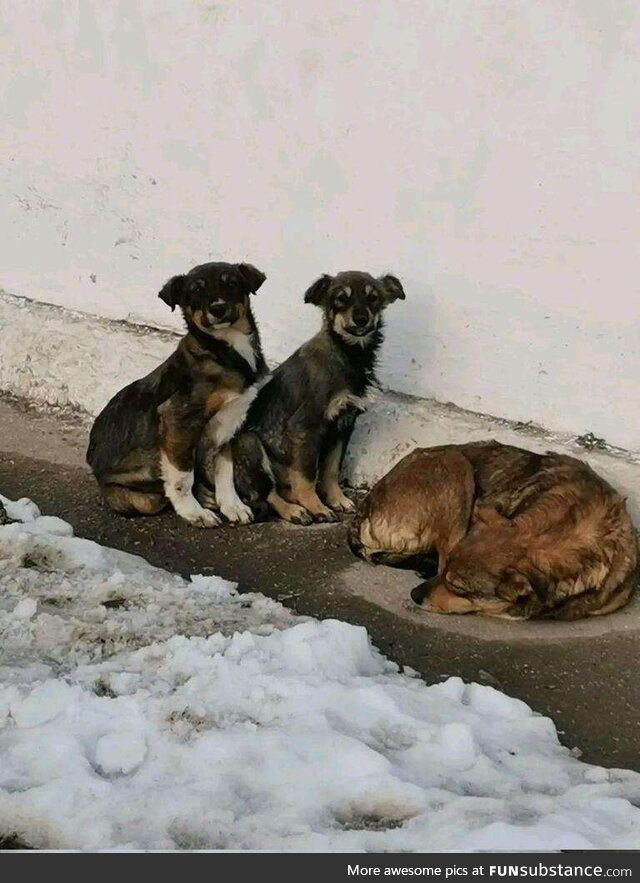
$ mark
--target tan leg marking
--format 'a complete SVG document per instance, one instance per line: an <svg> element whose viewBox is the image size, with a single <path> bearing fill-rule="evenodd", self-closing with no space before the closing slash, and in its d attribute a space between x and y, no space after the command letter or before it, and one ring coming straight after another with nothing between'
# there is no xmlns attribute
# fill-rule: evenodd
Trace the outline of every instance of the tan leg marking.
<svg viewBox="0 0 640 883"><path fill-rule="evenodd" d="M286 501L278 494L276 490L272 490L267 497L267 502L280 518L291 523L302 524L310 524L312 521L312 517L306 509L299 505Z"/></svg>
<svg viewBox="0 0 640 883"><path fill-rule="evenodd" d="M321 494L331 508L339 512L354 512L356 507L343 492L339 484L339 473L343 450L343 443L341 439L328 453L321 465L319 485Z"/></svg>
<svg viewBox="0 0 640 883"><path fill-rule="evenodd" d="M316 491L315 481L311 481L295 469L290 469L289 474L290 496L292 502L296 502L302 506L313 516L315 520L327 522L335 521L336 517L332 510L325 506L320 499Z"/></svg>

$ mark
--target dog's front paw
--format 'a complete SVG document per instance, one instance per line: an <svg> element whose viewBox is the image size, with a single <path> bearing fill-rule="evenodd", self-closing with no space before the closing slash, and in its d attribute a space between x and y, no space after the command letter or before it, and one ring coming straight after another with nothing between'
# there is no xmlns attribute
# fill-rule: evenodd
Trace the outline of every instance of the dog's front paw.
<svg viewBox="0 0 640 883"><path fill-rule="evenodd" d="M246 505L239 499L235 501L229 501L220 505L220 511L227 521L233 524L250 524L253 520L253 512L249 506Z"/></svg>
<svg viewBox="0 0 640 883"><path fill-rule="evenodd" d="M194 526L201 528L214 528L219 527L222 523L220 518L215 513L210 510L203 508L201 513L188 518L187 521Z"/></svg>
<svg viewBox="0 0 640 883"><path fill-rule="evenodd" d="M290 504L287 508L285 519L291 523L301 525L310 525L313 521L313 517L303 506L296 504Z"/></svg>
<svg viewBox="0 0 640 883"><path fill-rule="evenodd" d="M184 520L195 527L206 528L214 528L220 526L222 522L218 516L213 512L204 508L194 499L176 509L178 515Z"/></svg>
<svg viewBox="0 0 640 883"><path fill-rule="evenodd" d="M337 513L326 507L324 507L313 512L313 520L319 523L329 523L338 521L339 517Z"/></svg>
<svg viewBox="0 0 640 883"><path fill-rule="evenodd" d="M342 493L339 496L337 495L327 499L329 505L335 512L349 514L355 513L357 507L347 496Z"/></svg>

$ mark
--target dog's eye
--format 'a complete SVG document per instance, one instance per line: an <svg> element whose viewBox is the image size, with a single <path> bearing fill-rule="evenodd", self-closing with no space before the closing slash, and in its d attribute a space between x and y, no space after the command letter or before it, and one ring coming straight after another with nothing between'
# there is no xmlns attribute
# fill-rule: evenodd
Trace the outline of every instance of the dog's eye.
<svg viewBox="0 0 640 883"><path fill-rule="evenodd" d="M346 291L342 290L335 295L334 300L334 306L339 309L343 308L348 304L349 300L349 295Z"/></svg>
<svg viewBox="0 0 640 883"><path fill-rule="evenodd" d="M228 287L233 288L237 287L237 283L238 284L236 279L232 277L230 277L226 280L226 285L227 283Z"/></svg>
<svg viewBox="0 0 640 883"><path fill-rule="evenodd" d="M369 306L374 307L378 304L379 299L377 293L373 292L369 292L366 299Z"/></svg>
<svg viewBox="0 0 640 883"><path fill-rule="evenodd" d="M455 574L447 574L446 578L446 582L449 587L457 594L463 594L468 592L468 588L465 582L460 577Z"/></svg>

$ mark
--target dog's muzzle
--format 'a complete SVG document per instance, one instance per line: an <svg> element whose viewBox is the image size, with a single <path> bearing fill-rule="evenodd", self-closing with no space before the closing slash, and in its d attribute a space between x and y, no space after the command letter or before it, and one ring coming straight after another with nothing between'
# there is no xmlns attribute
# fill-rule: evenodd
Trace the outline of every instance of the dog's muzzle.
<svg viewBox="0 0 640 883"><path fill-rule="evenodd" d="M349 324L345 324L345 331L355 337L364 337L369 335L375 330L376 324L375 317L368 311L357 312L353 311L351 315Z"/></svg>
<svg viewBox="0 0 640 883"><path fill-rule="evenodd" d="M222 302L215 304L210 304L205 313L205 317L208 325L212 327L218 326L222 324L230 324L234 318L232 305Z"/></svg>

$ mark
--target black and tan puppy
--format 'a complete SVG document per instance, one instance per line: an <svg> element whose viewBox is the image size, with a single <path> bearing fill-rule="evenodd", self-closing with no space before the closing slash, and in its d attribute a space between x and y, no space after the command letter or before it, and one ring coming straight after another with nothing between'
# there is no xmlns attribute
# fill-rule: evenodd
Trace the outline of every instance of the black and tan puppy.
<svg viewBox="0 0 640 883"><path fill-rule="evenodd" d="M259 289L266 277L252 265L215 262L197 266L184 275L175 276L160 290L159 297L173 309L180 307L188 330L173 354L149 375L134 382L115 395L96 419L91 431L87 460L97 479L106 503L121 514L156 514L170 502L178 515L196 526L213 527L220 523L219 518L196 500L193 493L195 449L206 424L210 447L221 450L236 432L257 392L256 381L267 373L257 328L248 298ZM246 508L236 496L222 501L221 509L229 520L246 520Z"/></svg>
<svg viewBox="0 0 640 883"><path fill-rule="evenodd" d="M609 613L626 604L636 584L637 540L623 498L581 460L553 453L539 454L491 441L416 450L400 461L372 490L362 504L350 530L349 541L354 552L369 561L400 566L409 561L417 570L428 570L435 556L435 577L413 590L412 598L427 609L441 613L476 613L514 619L542 617L568 620Z"/></svg>
<svg viewBox="0 0 640 883"><path fill-rule="evenodd" d="M321 330L277 368L250 408L243 429L233 444L236 483L241 496L255 510L266 500L281 518L297 523L337 520L337 513L353 511L353 505L340 488L339 475L342 460L357 417L365 409L367 393L375 382L376 357L383 338L383 311L393 301L406 298L401 283L391 274L376 278L364 272L351 271L332 276L324 275L309 288L304 299L322 309L323 325Z"/></svg>

